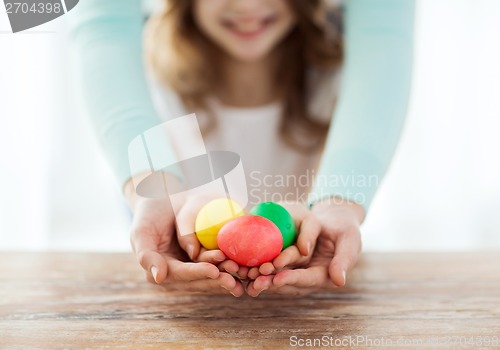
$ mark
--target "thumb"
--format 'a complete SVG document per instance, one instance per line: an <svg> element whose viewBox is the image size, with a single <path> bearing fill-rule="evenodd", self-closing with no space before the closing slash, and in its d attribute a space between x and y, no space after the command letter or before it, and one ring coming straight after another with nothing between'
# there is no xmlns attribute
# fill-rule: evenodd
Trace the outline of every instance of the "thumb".
<svg viewBox="0 0 500 350"><path fill-rule="evenodd" d="M195 234L195 225L196 217L199 211L205 203L203 200L188 200L185 204L179 211L176 216L177 234L177 239L180 246L188 255L193 262L199 254L201 246Z"/></svg>
<svg viewBox="0 0 500 350"><path fill-rule="evenodd" d="M329 265L329 269L328 270L331 281L336 285L340 287L345 285L348 271L350 271L357 261L361 252L361 240L359 232L354 233L344 234L336 241L335 247L334 256Z"/></svg>

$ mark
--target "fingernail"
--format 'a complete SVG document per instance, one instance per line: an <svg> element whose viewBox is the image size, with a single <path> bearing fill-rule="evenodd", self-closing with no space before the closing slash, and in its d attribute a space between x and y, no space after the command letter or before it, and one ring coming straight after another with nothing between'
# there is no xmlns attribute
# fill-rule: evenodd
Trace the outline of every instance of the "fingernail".
<svg viewBox="0 0 500 350"><path fill-rule="evenodd" d="M307 255L310 255L311 251L311 243L309 240L307 243L307 247L306 252L307 250Z"/></svg>
<svg viewBox="0 0 500 350"><path fill-rule="evenodd" d="M344 286L346 283L346 271L344 270L342 271L343 281Z"/></svg>
<svg viewBox="0 0 500 350"><path fill-rule="evenodd" d="M262 289L257 296L258 296L263 292L269 288L267 287L266 287Z"/></svg>
<svg viewBox="0 0 500 350"><path fill-rule="evenodd" d="M229 293L235 297L237 297L237 295L233 292L231 292Z"/></svg>
<svg viewBox="0 0 500 350"><path fill-rule="evenodd" d="M222 288L228 291L229 291L231 290L223 285L221 285Z"/></svg>
<svg viewBox="0 0 500 350"><path fill-rule="evenodd" d="M158 270L156 266L152 266L151 268L151 272L155 281L156 283L157 281L157 276Z"/></svg>
<svg viewBox="0 0 500 350"><path fill-rule="evenodd" d="M193 259L194 250L194 246L192 244L188 244L186 249L189 257L191 258L189 259Z"/></svg>

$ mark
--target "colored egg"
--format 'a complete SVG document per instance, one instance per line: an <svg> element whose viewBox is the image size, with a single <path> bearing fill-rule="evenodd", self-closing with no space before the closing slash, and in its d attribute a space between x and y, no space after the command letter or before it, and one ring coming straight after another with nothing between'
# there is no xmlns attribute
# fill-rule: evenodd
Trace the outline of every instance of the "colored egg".
<svg viewBox="0 0 500 350"><path fill-rule="evenodd" d="M280 254L283 244L283 238L277 226L269 220L260 216L248 215L235 218L227 223L221 228L217 237L219 248L225 253L227 257L241 265L250 267L255 266L259 266L266 262L270 262Z"/></svg>
<svg viewBox="0 0 500 350"><path fill-rule="evenodd" d="M196 235L202 246L208 249L218 249L217 236L222 226L232 219L244 215L243 210L239 204L227 198L222 198L213 200L203 206L197 215L195 222L195 227Z"/></svg>
<svg viewBox="0 0 500 350"><path fill-rule="evenodd" d="M272 202L264 202L258 204L251 209L250 214L264 217L272 221L279 229L282 235L283 239L283 250L295 242L296 228L292 217L288 211L282 206L276 203Z"/></svg>

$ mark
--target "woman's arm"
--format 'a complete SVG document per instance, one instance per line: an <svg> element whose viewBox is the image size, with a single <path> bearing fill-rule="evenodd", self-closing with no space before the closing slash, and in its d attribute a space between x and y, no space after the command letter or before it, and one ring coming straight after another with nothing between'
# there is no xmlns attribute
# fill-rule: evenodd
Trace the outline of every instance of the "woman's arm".
<svg viewBox="0 0 500 350"><path fill-rule="evenodd" d="M341 91L338 106L334 114L332 127L327 138L325 150L311 195L311 202L328 197L336 196L361 204L367 210L378 187L389 165L400 135L407 111L411 81L414 16L414 0L347 0L346 5L346 58Z"/></svg>
<svg viewBox="0 0 500 350"><path fill-rule="evenodd" d="M220 251L204 254L197 254L197 263L188 262L176 236L174 212L167 198L154 199L138 197L129 178L128 149L129 143L139 134L161 122L156 113L151 102L142 61L142 21L139 0L84 0L71 14L71 36L78 62L82 92L99 139L121 185L125 186L125 192L134 215L131 233L131 243L137 259L145 271L148 281L183 290L221 292L241 296L244 291L242 284L227 272L220 272L215 264L226 258ZM162 148L161 161L168 165L167 156L174 162L173 150Z"/></svg>
<svg viewBox="0 0 500 350"><path fill-rule="evenodd" d="M131 140L144 131L161 123L153 106L146 81L143 62L142 39L143 19L141 15L140 0L84 0L69 15L71 33L71 40L75 56L81 93L99 140L122 188L131 175L128 160L128 147ZM173 151L166 148L162 157L169 158L174 163Z"/></svg>

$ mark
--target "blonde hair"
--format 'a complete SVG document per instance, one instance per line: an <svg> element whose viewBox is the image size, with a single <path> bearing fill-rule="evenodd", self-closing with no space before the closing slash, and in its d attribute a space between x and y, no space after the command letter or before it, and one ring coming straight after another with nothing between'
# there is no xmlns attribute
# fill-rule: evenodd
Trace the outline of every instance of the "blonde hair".
<svg viewBox="0 0 500 350"><path fill-rule="evenodd" d="M323 0L289 0L289 4L297 19L297 24L278 46L280 61L275 79L282 97L284 117L280 129L281 135L290 146L300 151L309 151L322 145L329 125L320 122L308 112L308 92L307 73L310 68L328 71L339 67L343 57L343 43L340 24L332 27L331 14L340 19L339 10L329 11ZM208 110L206 99L218 76L216 58L218 49L197 26L193 17L193 0L166 0L166 5L164 9L150 18L147 24L145 41L147 61L156 77L164 84L175 91L187 108ZM309 146L300 145L293 132L297 127L316 141Z"/></svg>

